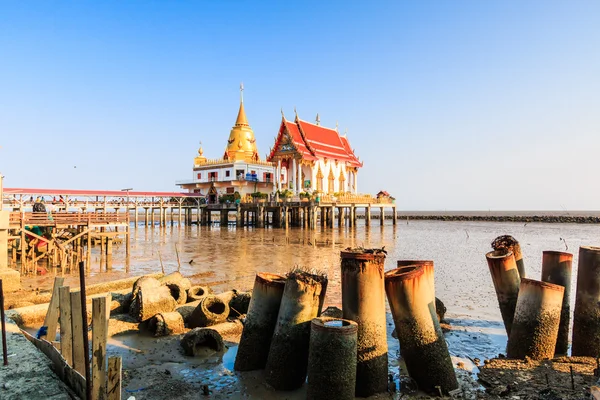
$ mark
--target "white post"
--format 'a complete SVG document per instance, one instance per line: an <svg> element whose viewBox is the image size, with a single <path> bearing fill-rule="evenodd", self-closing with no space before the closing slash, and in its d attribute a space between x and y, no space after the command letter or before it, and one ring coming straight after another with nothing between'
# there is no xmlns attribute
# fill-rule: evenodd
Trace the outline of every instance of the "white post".
<svg viewBox="0 0 600 400"><path fill-rule="evenodd" d="M278 159L277 172L276 180L277 182L277 187L280 192L281 190L281 159Z"/></svg>
<svg viewBox="0 0 600 400"><path fill-rule="evenodd" d="M297 165L296 160L294 157L292 160L292 175L291 173L294 182L293 183L292 190L296 195L297 191L296 189L297 185Z"/></svg>
<svg viewBox="0 0 600 400"><path fill-rule="evenodd" d="M297 183L298 193L300 193L301 192L303 188L302 175L302 165L299 161L298 163L298 175L297 173L298 179L297 178L298 185Z"/></svg>

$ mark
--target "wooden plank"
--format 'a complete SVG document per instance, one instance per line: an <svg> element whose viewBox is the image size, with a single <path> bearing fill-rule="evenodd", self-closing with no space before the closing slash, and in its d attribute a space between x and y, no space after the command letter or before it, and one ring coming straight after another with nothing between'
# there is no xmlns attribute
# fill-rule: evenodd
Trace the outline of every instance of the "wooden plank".
<svg viewBox="0 0 600 400"><path fill-rule="evenodd" d="M63 286L59 288L60 334L61 353L68 365L73 366L73 339L72 330L71 305L70 288L67 286Z"/></svg>
<svg viewBox="0 0 600 400"><path fill-rule="evenodd" d="M92 372L92 400L104 400L106 397L106 347L108 336L108 320L109 316L108 307L109 302L106 297L98 297L92 299Z"/></svg>
<svg viewBox="0 0 600 400"><path fill-rule="evenodd" d="M86 229L75 236L64 242L61 244L64 246L75 240L89 232L89 229Z"/></svg>
<svg viewBox="0 0 600 400"><path fill-rule="evenodd" d="M73 368L83 376L85 373L85 359L83 339L83 331L82 310L80 292L78 291L70 292L71 304L71 317L73 341Z"/></svg>
<svg viewBox="0 0 600 400"><path fill-rule="evenodd" d="M121 357L109 357L108 362L108 374L107 397L108 400L121 400L121 391L122 365L122 361Z"/></svg>
<svg viewBox="0 0 600 400"><path fill-rule="evenodd" d="M85 399L85 378L80 374L69 366L56 348L52 344L45 340L37 339L29 334L28 332L21 330L22 334L42 352L50 359L54 366L54 370L60 379L68 385L80 399Z"/></svg>
<svg viewBox="0 0 600 400"><path fill-rule="evenodd" d="M41 337L53 342L55 340L58 323L59 313L59 288L63 286L64 278L62 277L55 277L52 295L49 305L45 320L43 325L47 327L47 335Z"/></svg>

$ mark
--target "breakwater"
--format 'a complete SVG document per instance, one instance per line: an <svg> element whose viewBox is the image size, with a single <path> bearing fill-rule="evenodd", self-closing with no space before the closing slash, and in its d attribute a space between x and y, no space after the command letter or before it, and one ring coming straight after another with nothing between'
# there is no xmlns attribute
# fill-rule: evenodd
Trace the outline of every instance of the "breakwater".
<svg viewBox="0 0 600 400"><path fill-rule="evenodd" d="M428 214L422 215L406 215L398 212L397 218L401 220L425 220L448 221L471 221L494 222L510 222L533 223L537 222L544 223L567 223L590 224L596 224L600 223L600 217L596 216L587 216L579 215L575 216L561 215L453 215L455 214L447 215Z"/></svg>

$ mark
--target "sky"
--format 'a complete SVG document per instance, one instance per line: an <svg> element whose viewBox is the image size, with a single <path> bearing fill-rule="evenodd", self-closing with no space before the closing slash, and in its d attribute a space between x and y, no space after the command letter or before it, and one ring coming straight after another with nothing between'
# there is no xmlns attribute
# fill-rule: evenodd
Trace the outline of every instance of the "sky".
<svg viewBox="0 0 600 400"><path fill-rule="evenodd" d="M243 1L0 1L0 168L6 187L178 191L175 181L192 177L192 168L200 140L207 158L221 157L238 111L240 81L244 84L244 105L262 157L269 153L281 121L281 109L291 121L296 108L299 118L312 122L319 112L321 124L345 132L364 166L358 174L359 192L390 191L400 210L594 210L600 209L600 3L596 1L346 1L259 2Z"/></svg>

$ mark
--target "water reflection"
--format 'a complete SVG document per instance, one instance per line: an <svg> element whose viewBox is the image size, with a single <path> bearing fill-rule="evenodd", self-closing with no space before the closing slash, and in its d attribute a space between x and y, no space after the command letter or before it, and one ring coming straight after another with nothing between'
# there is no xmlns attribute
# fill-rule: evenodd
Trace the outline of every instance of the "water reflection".
<svg viewBox="0 0 600 400"><path fill-rule="evenodd" d="M360 219L356 227L306 229L300 228L279 229L270 227L258 229L252 227L239 229L234 226L196 226L138 227L132 230L130 273L135 275L160 271L158 256L160 250L166 272L177 270L176 244L180 253L181 271L185 276L211 272L203 281L218 290L251 288L256 272L284 273L296 266L320 269L329 273L329 283L326 304L341 306L340 271L339 252L347 247L384 247L388 252L386 270L393 269L397 259L432 259L435 263L435 284L437 296L443 300L448 310L447 315L455 325L464 327L467 331L494 337L483 340L475 346L476 354L470 356L483 359L504 351L506 337L495 329L501 318L484 254L490 250L490 243L497 235L508 234L515 236L521 243L528 276L540 279L542 250L565 250L565 241L575 255L573 276L576 276L577 250L580 245L596 244L600 228L596 225L470 222L411 221L393 226L389 220L383 227L375 220L368 229ZM459 340L449 339L451 352L455 355L462 355L469 345L467 335L455 333ZM124 271L125 250L123 244L114 250L112 270L116 273ZM96 248L91 274L98 273L98 253Z"/></svg>

